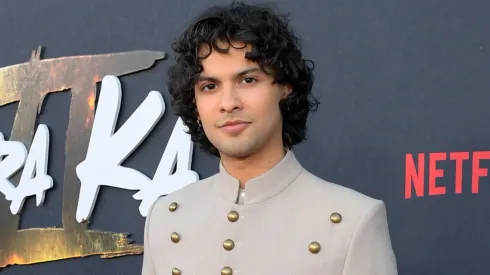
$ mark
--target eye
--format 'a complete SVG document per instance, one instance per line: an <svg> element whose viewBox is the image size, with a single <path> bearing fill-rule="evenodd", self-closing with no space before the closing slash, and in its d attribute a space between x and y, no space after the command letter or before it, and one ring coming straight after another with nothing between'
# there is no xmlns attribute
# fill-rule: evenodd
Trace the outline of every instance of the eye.
<svg viewBox="0 0 490 275"><path fill-rule="evenodd" d="M255 78L251 77L246 77L242 79L242 83L243 82L246 84L251 84L257 81Z"/></svg>
<svg viewBox="0 0 490 275"><path fill-rule="evenodd" d="M215 89L217 85L215 84L208 84L203 86L202 86L201 90L205 91Z"/></svg>

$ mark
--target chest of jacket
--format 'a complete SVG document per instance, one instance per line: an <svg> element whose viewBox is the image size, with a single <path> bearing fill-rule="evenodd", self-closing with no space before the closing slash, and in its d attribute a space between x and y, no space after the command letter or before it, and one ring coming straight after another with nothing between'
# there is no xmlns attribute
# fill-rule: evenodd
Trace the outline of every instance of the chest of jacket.
<svg viewBox="0 0 490 275"><path fill-rule="evenodd" d="M168 213L161 219L166 222L150 227L150 246L152 258L157 274L172 274L173 268L176 274L235 274L251 275L270 274L341 274L348 247L349 231L340 224L332 223L327 213L304 204L285 203L280 200L271 200L265 203L244 206L220 201L206 201L199 207L179 208L180 213Z"/></svg>

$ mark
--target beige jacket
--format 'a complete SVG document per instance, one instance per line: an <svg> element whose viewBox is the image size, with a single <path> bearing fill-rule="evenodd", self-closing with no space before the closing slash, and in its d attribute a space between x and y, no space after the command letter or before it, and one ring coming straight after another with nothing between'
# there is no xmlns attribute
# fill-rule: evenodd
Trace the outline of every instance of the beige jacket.
<svg viewBox="0 0 490 275"><path fill-rule="evenodd" d="M239 200L239 181L228 174L221 164L219 173L190 185L178 191L158 199L151 208L145 224L144 256L142 275L216 275L220 274L253 275L397 275L397 266L395 256L392 249L384 203L347 188L322 180L304 169L296 159L292 151L288 151L283 160L266 173L247 182L243 199Z"/></svg>

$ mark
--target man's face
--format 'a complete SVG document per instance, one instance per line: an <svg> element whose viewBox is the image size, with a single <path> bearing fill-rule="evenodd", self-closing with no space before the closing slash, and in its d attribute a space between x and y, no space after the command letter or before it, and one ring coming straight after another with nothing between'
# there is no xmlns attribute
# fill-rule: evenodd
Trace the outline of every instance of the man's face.
<svg viewBox="0 0 490 275"><path fill-rule="evenodd" d="M259 65L245 58L245 53L251 50L251 45L241 49L230 48L226 55L213 50L211 54L202 61L203 71L195 87L195 96L197 109L205 134L210 141L218 150L222 156L235 157L247 157L270 146L282 146L282 120L278 101L287 96L288 88L278 84L273 84L273 78L261 70ZM233 43L241 48L244 44Z"/></svg>

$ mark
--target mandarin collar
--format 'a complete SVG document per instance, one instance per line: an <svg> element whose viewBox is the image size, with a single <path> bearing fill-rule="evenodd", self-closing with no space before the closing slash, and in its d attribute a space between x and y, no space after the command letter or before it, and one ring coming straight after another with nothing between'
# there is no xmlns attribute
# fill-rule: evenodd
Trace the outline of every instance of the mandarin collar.
<svg viewBox="0 0 490 275"><path fill-rule="evenodd" d="M296 158L294 154L291 150L288 150L282 160L269 170L258 176L247 181L244 191L245 191L244 205L255 204L268 200L282 191L290 185L296 178L299 175L303 168ZM239 180L229 174L220 160L219 165L219 175L214 185L217 192L227 201L233 203L237 202L240 186Z"/></svg>

